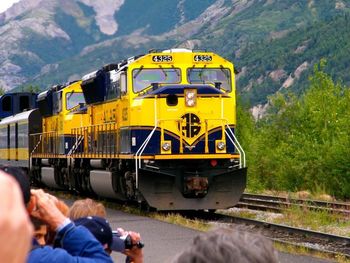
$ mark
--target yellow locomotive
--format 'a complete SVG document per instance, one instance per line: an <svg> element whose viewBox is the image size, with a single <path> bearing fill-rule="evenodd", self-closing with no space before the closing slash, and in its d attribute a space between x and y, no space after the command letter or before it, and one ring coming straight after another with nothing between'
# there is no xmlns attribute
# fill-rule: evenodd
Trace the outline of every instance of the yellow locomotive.
<svg viewBox="0 0 350 263"><path fill-rule="evenodd" d="M30 151L31 161L30 171L31 175L35 181L39 181L44 183L48 186L55 188L64 188L75 189L74 184L75 180L69 176L73 175L70 169L73 161L70 157L73 151L79 148L75 148L78 143L77 138L72 134L72 130L82 126L88 125L89 121L88 115L86 114L85 101L81 88L81 81L76 81L65 85L59 85L55 86L50 89L39 94L37 100L39 110L42 116L42 132L30 134L30 140L34 146Z"/></svg>
<svg viewBox="0 0 350 263"><path fill-rule="evenodd" d="M237 203L246 185L246 172L244 152L235 136L236 114L234 67L231 63L214 53L181 49L173 49L161 51L152 51L147 54L129 58L116 64L111 64L84 76L81 81L62 87L52 89L38 95L39 109L42 115L42 131L30 135L29 170L33 178L55 188L67 188L79 191L93 192L101 196L123 200L134 200L145 203L159 210L184 210L215 209L231 207ZM71 104L67 100L73 97Z"/></svg>

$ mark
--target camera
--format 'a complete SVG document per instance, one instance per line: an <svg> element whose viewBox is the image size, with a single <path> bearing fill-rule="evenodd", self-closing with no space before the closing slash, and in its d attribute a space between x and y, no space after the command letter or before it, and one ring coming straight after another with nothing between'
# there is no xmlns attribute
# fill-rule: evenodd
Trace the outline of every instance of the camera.
<svg viewBox="0 0 350 263"><path fill-rule="evenodd" d="M120 234L118 231L113 231L113 246L112 244L113 249L112 250L119 252L124 252L125 249L132 249L133 246L135 246L139 248L143 248L144 246L144 244L140 241L135 244L133 244L132 240L130 235L127 234L122 236Z"/></svg>

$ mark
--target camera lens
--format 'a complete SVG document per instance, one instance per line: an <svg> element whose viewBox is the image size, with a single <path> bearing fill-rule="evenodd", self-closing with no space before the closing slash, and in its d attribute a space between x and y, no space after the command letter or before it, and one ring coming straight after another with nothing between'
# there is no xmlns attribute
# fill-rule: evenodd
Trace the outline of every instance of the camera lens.
<svg viewBox="0 0 350 263"><path fill-rule="evenodd" d="M139 242L137 242L136 246L141 249L142 248L144 247L144 242L143 244L140 240Z"/></svg>
<svg viewBox="0 0 350 263"><path fill-rule="evenodd" d="M127 235L125 238L124 243L125 241L125 249L131 249L133 245L132 242L132 240L130 235Z"/></svg>

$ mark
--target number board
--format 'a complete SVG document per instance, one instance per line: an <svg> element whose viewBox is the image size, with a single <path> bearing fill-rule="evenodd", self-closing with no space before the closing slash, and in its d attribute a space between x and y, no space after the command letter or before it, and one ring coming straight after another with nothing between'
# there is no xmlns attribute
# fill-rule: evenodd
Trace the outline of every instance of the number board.
<svg viewBox="0 0 350 263"><path fill-rule="evenodd" d="M195 63L196 62L212 62L213 59L211 55L194 55L193 59Z"/></svg>
<svg viewBox="0 0 350 263"><path fill-rule="evenodd" d="M156 55L152 56L152 61L158 63L168 63L173 61L173 57L170 55Z"/></svg>

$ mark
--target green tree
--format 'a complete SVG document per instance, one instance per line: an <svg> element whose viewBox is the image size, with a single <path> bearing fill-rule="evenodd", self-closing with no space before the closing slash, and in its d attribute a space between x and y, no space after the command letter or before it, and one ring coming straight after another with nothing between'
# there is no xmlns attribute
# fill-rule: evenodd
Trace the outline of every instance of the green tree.
<svg viewBox="0 0 350 263"><path fill-rule="evenodd" d="M6 91L5 90L1 85L0 87L0 96L4 95Z"/></svg>
<svg viewBox="0 0 350 263"><path fill-rule="evenodd" d="M350 90L339 83L335 83L329 75L324 72L326 62L322 60L320 64L315 66L313 74L310 78L310 88L299 98L290 93L284 94L278 93L269 99L271 105L267 116L256 123L247 142L249 155L249 172L250 182L259 182L264 187L273 189L290 191L306 189L311 190L322 188L327 190L331 194L341 197L350 197L350 137L349 133L350 123L349 109L350 105Z"/></svg>
<svg viewBox="0 0 350 263"><path fill-rule="evenodd" d="M22 91L37 93L41 92L41 88L40 87L36 85L37 86L30 85L28 86L22 87Z"/></svg>

